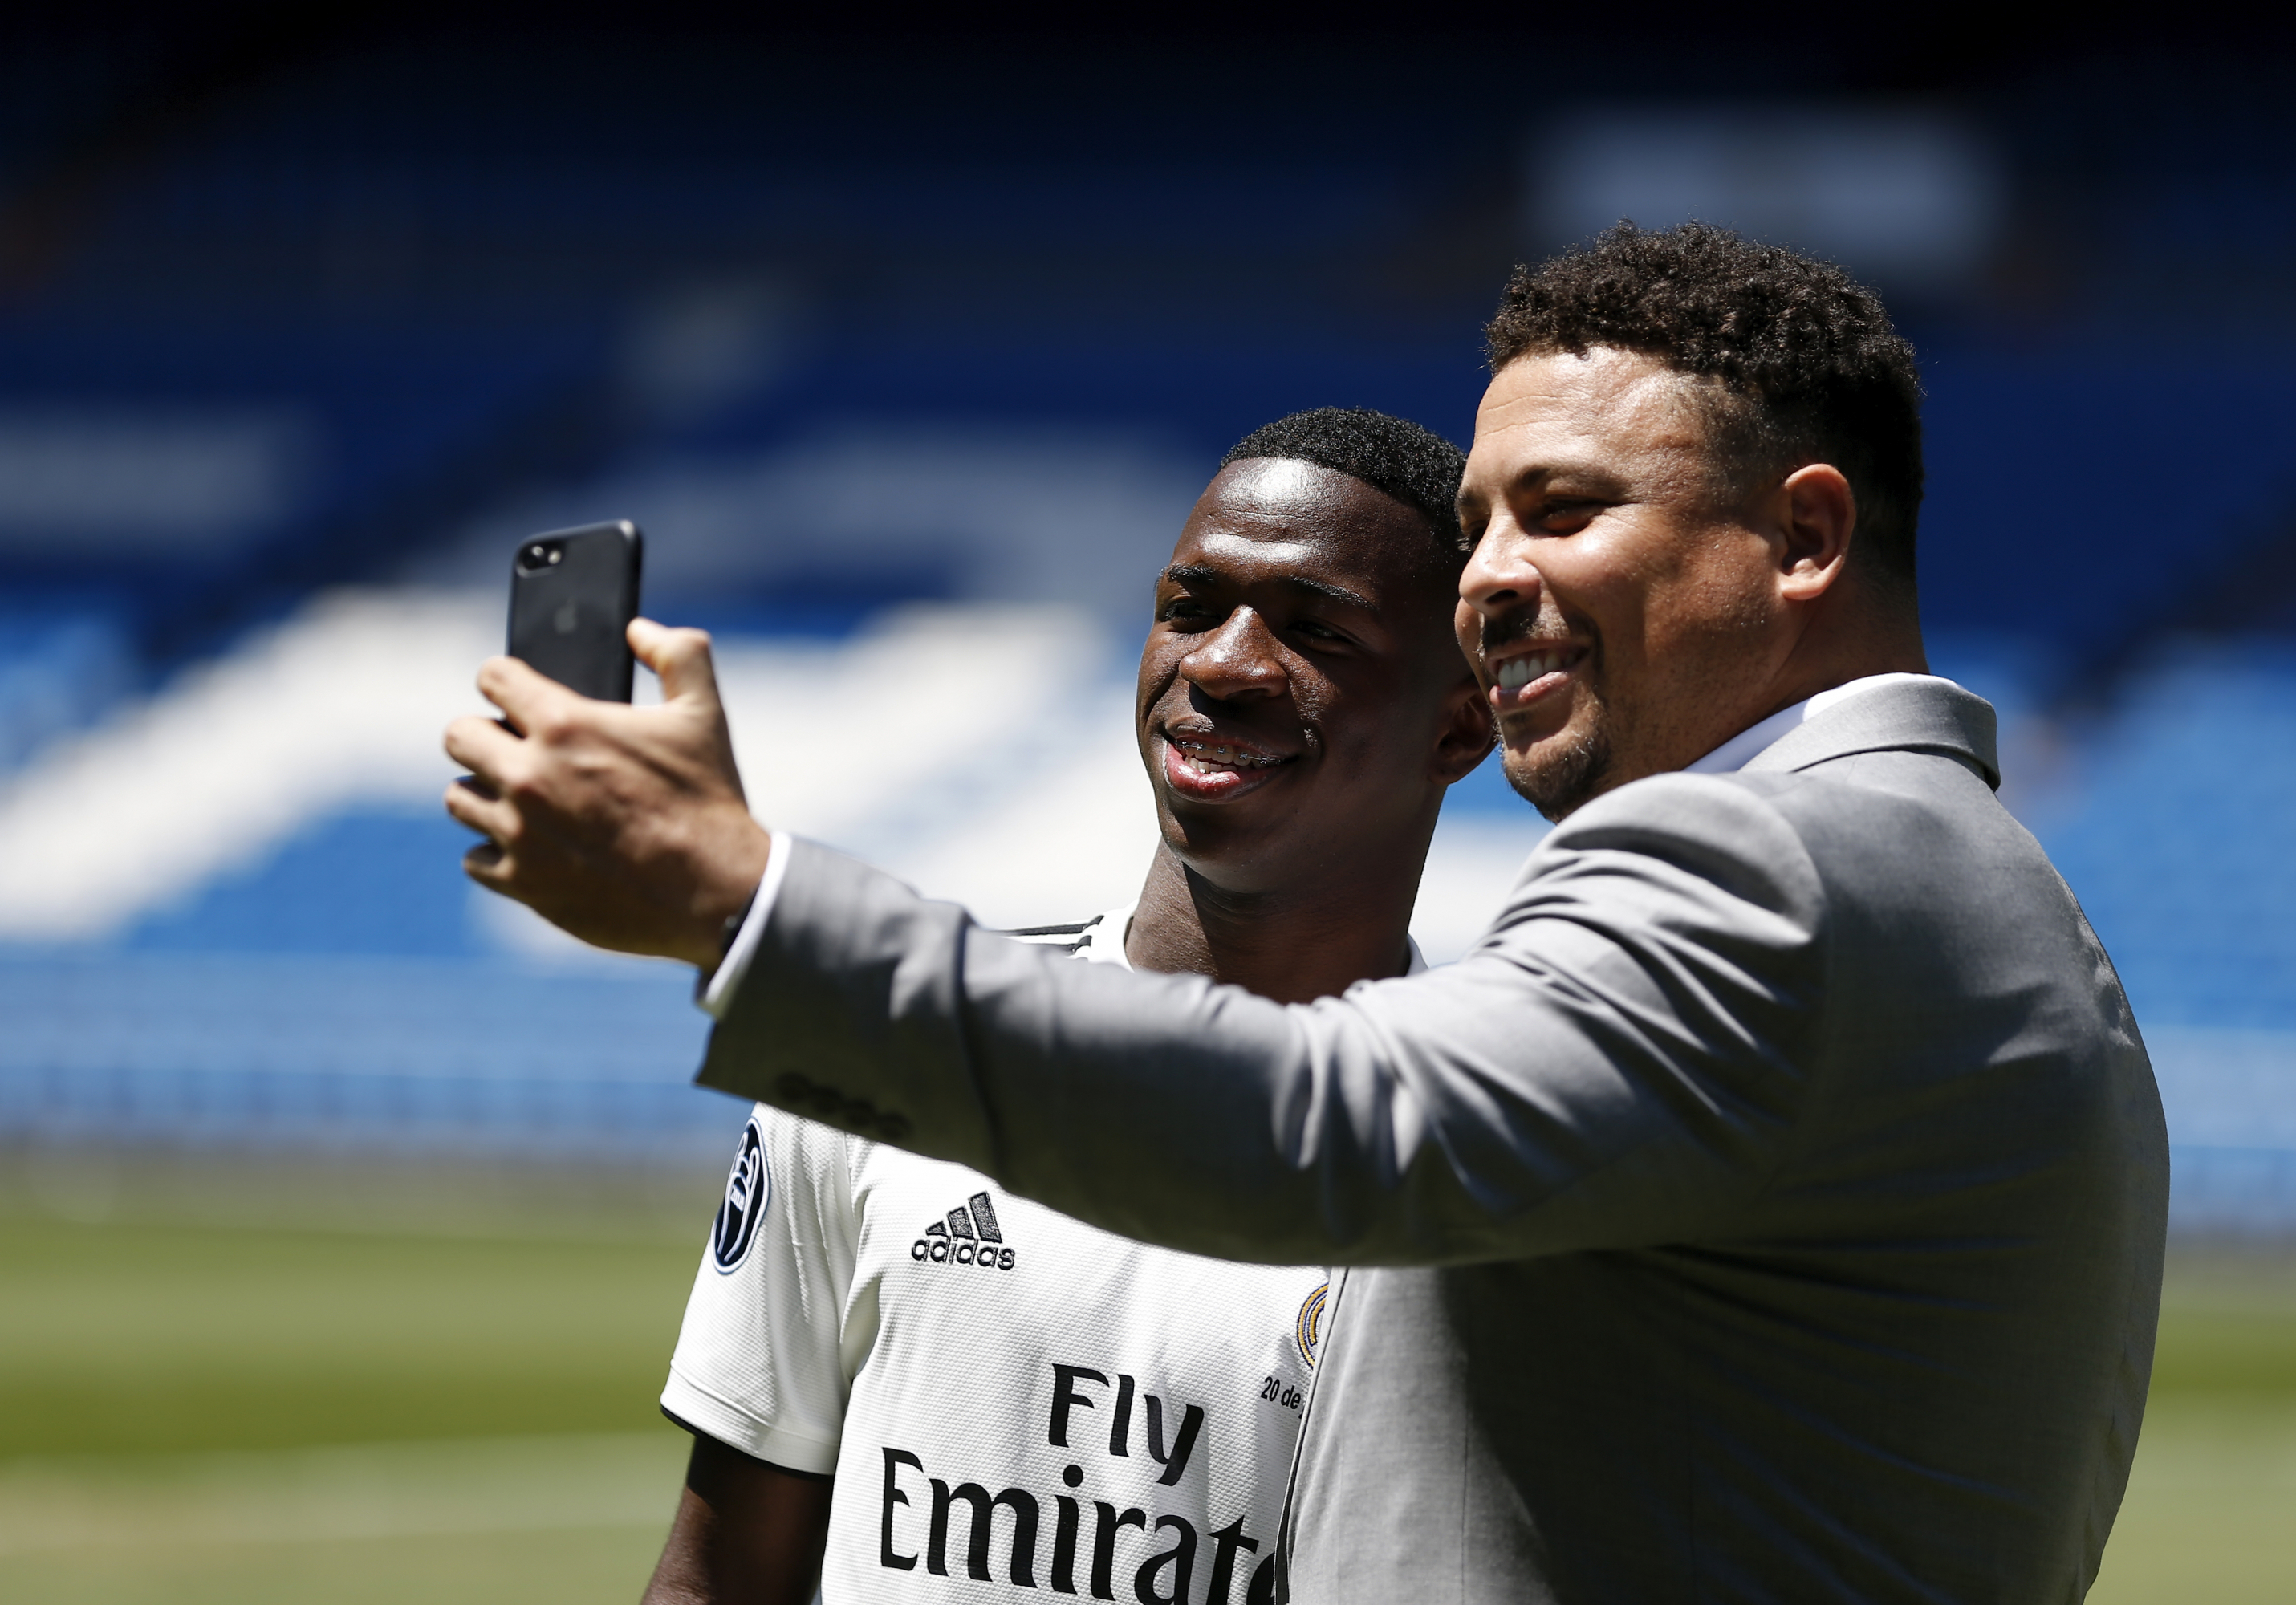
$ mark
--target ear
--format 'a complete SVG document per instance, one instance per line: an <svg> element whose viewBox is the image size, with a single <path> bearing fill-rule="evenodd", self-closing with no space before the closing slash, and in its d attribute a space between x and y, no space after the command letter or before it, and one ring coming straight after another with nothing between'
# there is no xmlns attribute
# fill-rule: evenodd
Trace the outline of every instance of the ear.
<svg viewBox="0 0 2296 1605"><path fill-rule="evenodd" d="M1464 676L1447 692L1434 755L1434 776L1446 788L1466 776L1482 761L1496 742L1496 729L1487 697L1479 681L1471 672Z"/></svg>
<svg viewBox="0 0 2296 1605"><path fill-rule="evenodd" d="M1783 500L1778 560L1779 595L1785 601L1801 602L1816 602L1838 582L1849 552L1857 518L1854 492L1845 476L1831 464L1814 463L1786 477L1779 491Z"/></svg>

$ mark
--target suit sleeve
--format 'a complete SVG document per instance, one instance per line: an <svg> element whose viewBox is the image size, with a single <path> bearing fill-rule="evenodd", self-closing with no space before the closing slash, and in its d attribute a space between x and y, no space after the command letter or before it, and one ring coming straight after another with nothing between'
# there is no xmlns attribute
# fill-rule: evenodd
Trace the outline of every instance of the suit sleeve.
<svg viewBox="0 0 2296 1605"><path fill-rule="evenodd" d="M1808 851L1767 796L1795 778L1669 776L1627 788L1583 809L1540 845L1490 933L1460 963L1288 1007L1205 979L1082 964L980 931L964 914L811 843L799 843L753 966L714 1035L700 1080L992 1175L1013 1191L1104 1228L1186 1250L1265 1263L1439 1264L1691 1241L1726 1229L1784 1158L1803 1099L1824 980L1824 896Z"/></svg>

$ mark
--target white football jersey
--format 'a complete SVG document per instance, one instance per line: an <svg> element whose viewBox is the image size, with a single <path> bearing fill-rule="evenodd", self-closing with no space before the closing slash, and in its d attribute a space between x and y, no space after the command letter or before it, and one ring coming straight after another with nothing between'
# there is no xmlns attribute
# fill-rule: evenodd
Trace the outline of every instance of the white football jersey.
<svg viewBox="0 0 2296 1605"><path fill-rule="evenodd" d="M1321 1343L1325 1275L1320 1269L1233 1264L1138 1244L1011 1195L988 1178L760 1106L752 1113L686 1314L661 1404L680 1422L759 1459L801 1472L837 1473L821 1592L825 1603L1014 1600L1023 1589L1091 1599L1239 1605L1273 1599L1275 1544L1310 1375ZM1095 962L1122 963L1128 907L1081 925L1021 934Z"/></svg>

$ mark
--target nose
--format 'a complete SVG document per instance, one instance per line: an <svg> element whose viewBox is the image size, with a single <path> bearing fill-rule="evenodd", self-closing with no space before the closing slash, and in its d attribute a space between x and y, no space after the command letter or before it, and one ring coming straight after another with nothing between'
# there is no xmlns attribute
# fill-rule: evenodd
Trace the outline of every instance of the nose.
<svg viewBox="0 0 2296 1605"><path fill-rule="evenodd" d="M1288 692L1288 679L1278 644L1266 623L1253 609L1239 608L1181 660L1178 674L1191 685L1213 699L1225 701L1259 696L1277 696Z"/></svg>
<svg viewBox="0 0 2296 1605"><path fill-rule="evenodd" d="M1537 602L1543 580L1530 561L1530 543L1511 519L1496 518L1483 534L1463 570L1458 588L1462 602L1487 618L1497 618Z"/></svg>

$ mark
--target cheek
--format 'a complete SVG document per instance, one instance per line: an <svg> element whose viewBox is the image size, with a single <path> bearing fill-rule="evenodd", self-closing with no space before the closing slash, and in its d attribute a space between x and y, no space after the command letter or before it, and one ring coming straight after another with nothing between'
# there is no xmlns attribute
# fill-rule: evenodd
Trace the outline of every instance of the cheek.
<svg viewBox="0 0 2296 1605"><path fill-rule="evenodd" d="M1336 733L1344 733L1349 728L1347 699L1336 693L1333 687L1320 679L1294 673L1291 677L1288 689L1293 713L1300 725L1321 732L1328 742Z"/></svg>
<svg viewBox="0 0 2296 1605"><path fill-rule="evenodd" d="M1169 688L1177 676L1177 666L1185 654L1173 643L1152 638L1143 651L1136 680L1136 713L1143 717Z"/></svg>
<svg viewBox="0 0 2296 1605"><path fill-rule="evenodd" d="M1635 530L1616 539L1577 547L1556 561L1557 587L1603 631L1606 671L1624 670L1636 659L1683 665L1696 655L1698 643L1719 635L1735 635L1761 578L1759 561L1750 566L1741 542L1663 531Z"/></svg>
<svg viewBox="0 0 2296 1605"><path fill-rule="evenodd" d="M1349 782L1382 787L1394 782L1403 755L1431 749L1441 718L1436 708L1441 693L1430 676L1397 664L1391 676L1374 684L1328 692L1328 700L1304 709L1323 732L1328 755Z"/></svg>
<svg viewBox="0 0 2296 1605"><path fill-rule="evenodd" d="M1700 642L1721 647L1762 629L1768 620L1773 591L1766 552L1745 549L1745 543L1729 542L1705 554L1707 560L1670 577L1669 584L1653 594L1653 626L1660 626L1686 651L1694 651Z"/></svg>
<svg viewBox="0 0 2296 1605"><path fill-rule="evenodd" d="M1669 583L1669 577L1628 543L1617 541L1606 550L1590 545L1556 554L1541 569L1548 578L1548 592L1565 626L1590 623L1601 637L1605 667L1611 667L1615 657L1635 654L1636 644L1653 634L1651 617L1653 603Z"/></svg>

